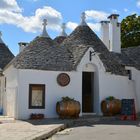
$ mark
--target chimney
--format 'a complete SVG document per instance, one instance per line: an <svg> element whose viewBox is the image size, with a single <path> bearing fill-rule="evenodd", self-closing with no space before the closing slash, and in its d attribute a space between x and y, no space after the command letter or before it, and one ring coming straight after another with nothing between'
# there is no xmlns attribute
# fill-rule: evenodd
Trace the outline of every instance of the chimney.
<svg viewBox="0 0 140 140"><path fill-rule="evenodd" d="M113 14L108 17L110 20L110 31L109 35L110 41L110 51L118 53L121 53L121 37L120 39L121 36L120 26L121 27L120 23L118 23L118 19L119 15L117 14Z"/></svg>
<svg viewBox="0 0 140 140"><path fill-rule="evenodd" d="M111 22L107 21L101 21L101 39L108 49L109 50L110 50L109 41L109 23Z"/></svg>
<svg viewBox="0 0 140 140"><path fill-rule="evenodd" d="M17 43L19 44L19 53L23 51L28 45L30 43L22 42Z"/></svg>

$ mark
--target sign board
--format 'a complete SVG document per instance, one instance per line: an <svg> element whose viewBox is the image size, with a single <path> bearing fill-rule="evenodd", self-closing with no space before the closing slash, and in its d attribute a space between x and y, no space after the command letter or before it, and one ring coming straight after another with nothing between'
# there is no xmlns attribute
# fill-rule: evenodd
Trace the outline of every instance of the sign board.
<svg viewBox="0 0 140 140"><path fill-rule="evenodd" d="M122 99L122 103L121 101L122 104L121 115L125 115L128 116L136 114L135 113L135 104L134 99Z"/></svg>

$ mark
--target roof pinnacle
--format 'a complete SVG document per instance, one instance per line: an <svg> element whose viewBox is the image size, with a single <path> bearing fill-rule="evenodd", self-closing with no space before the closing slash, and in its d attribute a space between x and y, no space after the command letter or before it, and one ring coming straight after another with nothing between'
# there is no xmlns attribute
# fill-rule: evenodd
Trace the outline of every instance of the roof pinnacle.
<svg viewBox="0 0 140 140"><path fill-rule="evenodd" d="M86 20L85 22L86 16L85 12L82 12L81 17L81 25L87 25Z"/></svg>
<svg viewBox="0 0 140 140"><path fill-rule="evenodd" d="M66 31L65 33L66 25L65 23L62 23L61 28L62 30L60 36L67 36Z"/></svg>
<svg viewBox="0 0 140 140"><path fill-rule="evenodd" d="M46 30L47 23L47 19L44 19L43 22L42 26L43 24L43 31L41 35L41 37L49 37L49 36Z"/></svg>

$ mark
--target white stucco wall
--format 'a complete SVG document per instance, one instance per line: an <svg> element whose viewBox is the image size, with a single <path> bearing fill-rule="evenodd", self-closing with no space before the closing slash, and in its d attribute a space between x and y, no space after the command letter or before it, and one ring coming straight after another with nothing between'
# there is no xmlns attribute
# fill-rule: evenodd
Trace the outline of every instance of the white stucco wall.
<svg viewBox="0 0 140 140"><path fill-rule="evenodd" d="M123 76L111 75L107 73L106 74L102 74L100 77L100 104L102 100L109 96L114 96L115 98L122 99L132 99L134 98L136 100L134 85L134 82L133 81L128 79L128 77Z"/></svg>
<svg viewBox="0 0 140 140"><path fill-rule="evenodd" d="M122 76L116 75L109 73L106 72L104 68L103 64L100 60L97 54L95 53L96 54L92 56L92 60L90 63L89 58L89 51L95 51L91 48L89 48L89 49L86 53L79 65L77 70L80 71L84 71L85 68L83 66L87 67L88 71L92 71L92 70L90 66L89 64L90 64L94 66L96 69L97 70L93 70L95 72L94 91L94 107L95 113L100 114L101 114L101 110L100 105L102 100L109 96L113 96L116 98L120 99L127 98L125 99L130 99L134 98L136 102L136 108L138 112L138 105L136 100L135 91L135 83L133 80L129 80L128 77L129 76ZM139 89L136 90L138 90L140 91ZM88 66L89 65L89 68ZM138 82L137 83L138 85Z"/></svg>
<svg viewBox="0 0 140 140"><path fill-rule="evenodd" d="M3 101L4 87L4 76L0 76L0 111L3 107Z"/></svg>
<svg viewBox="0 0 140 140"><path fill-rule="evenodd" d="M132 67L125 67L130 70L131 70L132 78L132 80L134 84L135 93L136 99L137 108L137 112L140 112L140 71Z"/></svg>
<svg viewBox="0 0 140 140"><path fill-rule="evenodd" d="M5 90L3 102L4 102L4 115L5 115L16 118L17 114L16 103L17 98L18 82L18 71L19 70L15 69L12 65L8 67L4 72L4 79L6 79L6 88Z"/></svg>
<svg viewBox="0 0 140 140"><path fill-rule="evenodd" d="M18 96L19 100L18 107L18 119L28 119L31 113L44 113L46 118L57 117L56 110L56 105L57 101L61 100L61 97L69 96L70 97L81 102L81 79L81 73L75 72L70 72L72 73L67 72L71 79L69 85L65 87L62 87L58 85L56 80L59 73L60 74L61 72L48 71L36 70L19 70L19 91ZM29 84L45 84L46 88L45 93L45 109L30 109L28 108L29 96Z"/></svg>
<svg viewBox="0 0 140 140"><path fill-rule="evenodd" d="M93 52L94 52L93 48L89 48L87 52L85 54L78 66L77 69L77 71L82 72L88 71L89 72L94 72L94 83L93 81L94 85L93 84L94 88L94 98L93 96L94 100L94 113L98 113L100 110L99 106L100 106L99 98L100 88L99 81L100 73L103 73L105 70L102 63L99 58L97 53L96 53L92 55L92 59L90 62L90 54L89 56L90 51ZM82 92L81 93L82 95Z"/></svg>

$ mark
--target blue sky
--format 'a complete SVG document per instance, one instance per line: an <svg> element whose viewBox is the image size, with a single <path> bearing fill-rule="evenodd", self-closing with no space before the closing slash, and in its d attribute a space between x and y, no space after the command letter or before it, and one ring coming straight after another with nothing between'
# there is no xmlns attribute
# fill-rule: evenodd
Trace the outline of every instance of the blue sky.
<svg viewBox="0 0 140 140"><path fill-rule="evenodd" d="M119 20L120 21L127 16L134 13L140 14L140 0L0 0L0 32L1 30L3 35L2 37L3 41L7 44L10 49L15 55L18 54L18 42L29 42L35 38L36 36L41 34L42 24L42 19L47 18L48 20L48 24L47 28L49 35L53 38L55 38L60 33L61 29L60 27L62 22L63 22L67 23L67 27L66 31L68 34L72 32L76 26L80 23L80 17L82 12L85 11L87 18L87 22L90 27L99 35L100 35L100 23L98 23L102 20L106 20L107 16L111 14L112 13L117 13L120 15Z"/></svg>

